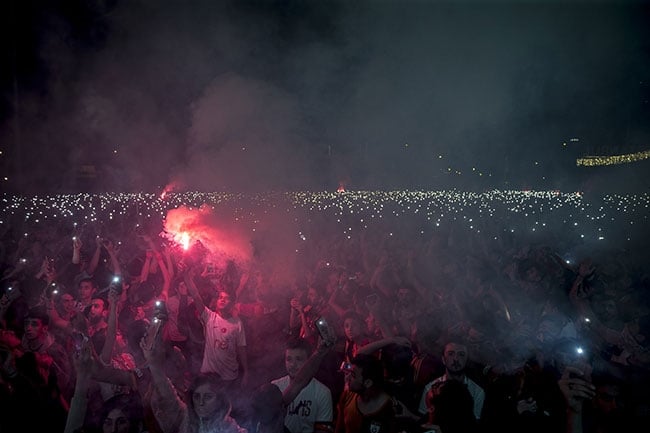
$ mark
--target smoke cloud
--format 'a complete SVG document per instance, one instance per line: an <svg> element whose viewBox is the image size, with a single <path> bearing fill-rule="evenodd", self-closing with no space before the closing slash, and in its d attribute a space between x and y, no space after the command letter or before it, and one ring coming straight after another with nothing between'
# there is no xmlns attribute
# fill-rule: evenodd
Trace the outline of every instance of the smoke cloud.
<svg viewBox="0 0 650 433"><path fill-rule="evenodd" d="M14 1L3 34L12 61L1 77L0 133L7 190L18 192L103 191L151 191L173 183L182 189L245 191L294 190L333 190L341 183L352 189L523 188L572 190L590 188L630 188L617 179L647 168L643 162L617 170L576 168L576 157L591 154L619 154L646 149L648 142L647 117L650 113L647 45L650 37L647 23L650 13L645 2L574 2L330 1L259 2L255 1L213 1L174 2L105 0L62 5L45 2L35 9ZM647 176L638 175L632 187L647 189Z"/></svg>

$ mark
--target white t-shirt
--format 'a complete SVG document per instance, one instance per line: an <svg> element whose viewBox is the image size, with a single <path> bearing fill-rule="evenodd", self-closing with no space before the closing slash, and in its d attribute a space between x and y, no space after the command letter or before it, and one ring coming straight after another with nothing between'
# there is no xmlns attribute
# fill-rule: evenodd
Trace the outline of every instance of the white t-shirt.
<svg viewBox="0 0 650 433"><path fill-rule="evenodd" d="M332 423L333 419L333 413L331 393L330 389L325 385L313 377L312 380L307 384L290 404L287 409L287 413L285 417L285 426L293 433L312 433L314 430L314 424L319 422L328 423ZM288 375L270 382L275 385L283 392L288 387L290 380Z"/></svg>
<svg viewBox="0 0 650 433"><path fill-rule="evenodd" d="M238 376L238 371L237 346L246 346L246 340L244 331L241 320L236 317L232 317L225 319L215 312L206 307L201 314L201 320L204 326L205 334L205 339L203 359L201 369L201 373L216 373L224 380L235 380Z"/></svg>

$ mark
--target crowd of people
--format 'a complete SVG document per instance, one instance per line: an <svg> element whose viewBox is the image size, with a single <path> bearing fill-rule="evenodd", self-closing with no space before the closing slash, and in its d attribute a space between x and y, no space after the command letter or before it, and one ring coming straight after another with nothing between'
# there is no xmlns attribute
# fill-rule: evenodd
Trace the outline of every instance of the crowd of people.
<svg viewBox="0 0 650 433"><path fill-rule="evenodd" d="M554 245L524 240L490 244L452 229L416 239L369 229L354 239L338 239L325 230L290 272L265 263L265 254L255 251L248 260L213 258L196 244L187 251L158 236L159 229L129 233L86 230L72 237L53 222L26 234L22 227L5 228L1 243L2 281L0 305L0 432L26 431L163 433L180 432L334 432L338 433L429 432L610 432L642 430L650 415L650 296L646 260L635 251L581 257L573 264L558 255Z"/></svg>

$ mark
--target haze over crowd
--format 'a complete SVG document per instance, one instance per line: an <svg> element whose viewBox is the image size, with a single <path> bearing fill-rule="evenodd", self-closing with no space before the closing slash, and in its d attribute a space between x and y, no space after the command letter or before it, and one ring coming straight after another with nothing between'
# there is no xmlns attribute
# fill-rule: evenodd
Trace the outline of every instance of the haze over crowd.
<svg viewBox="0 0 650 433"><path fill-rule="evenodd" d="M53 2L36 0L8 2L2 28L5 65L1 73L0 138L3 146L0 164L7 177L3 189L17 193L85 191L152 191L171 184L180 189L213 191L334 190L341 183L352 189L528 188L537 189L647 189L647 162L602 168L575 167L576 157L592 154L618 154L648 149L650 10L646 1L403 1L165 1L143 0L133 1Z"/></svg>
<svg viewBox="0 0 650 433"><path fill-rule="evenodd" d="M589 427L613 426L612 431L632 431L623 420L648 425L650 364L650 275L647 267L650 211L650 0L7 0L0 17L0 199L0 322L1 431L53 430L56 421L41 408L59 408L57 419L71 431L107 426L112 398L101 396L85 406L90 363L80 362L47 377L40 389L21 379L44 373L34 360L50 330L58 325L61 361L82 361L78 340L102 329L85 326L107 316L105 341L92 341L92 350L129 372L147 409L129 405L155 425L146 431L179 431L153 416L178 414L193 431L209 431L208 417L154 402L162 383L179 404L183 388L192 402L212 392L193 393L188 380L207 372L224 380L212 389L230 394L219 404L227 419L259 432L256 387L286 374L284 344L298 336L311 344L318 340L317 322L326 317L339 340L317 374L330 390L337 420L346 420L345 396L353 375L340 371L365 345L379 343L384 369L377 368L377 382L391 383L388 420L413 412L414 432L427 422L439 408L426 390L449 366L436 364L447 342L466 341L472 347L449 352L472 362L475 376L497 405L485 411L485 430L548 431L546 420L562 425L571 410ZM601 398L612 409L604 419L577 411L600 400L587 393L576 407L565 404L579 394L566 380L606 385ZM593 361L592 378L570 377L554 360L559 345ZM158 334L172 354L163 369L147 346L147 322L158 325L159 312L175 324ZM592 167L578 166L578 157L640 155L639 161ZM312 407L312 397L290 405L279 404L273 418ZM60 385L62 398L54 402L54 380L77 377ZM239 329L231 333L216 321L220 313ZM27 404L40 416L24 418L18 409ZM481 415L479 393L467 419ZM118 355L115 327L127 338ZM163 375L152 388L142 374ZM620 395L605 393L609 384L620 385ZM513 415L536 427L520 429ZM132 356L132 366L110 356ZM395 403L406 390L411 404ZM540 406L528 393L540 389ZM28 338L39 325L41 340ZM229 368L212 368L211 357ZM26 361L10 362L19 350ZM347 334L356 325L359 339ZM388 430L368 421L371 430Z"/></svg>

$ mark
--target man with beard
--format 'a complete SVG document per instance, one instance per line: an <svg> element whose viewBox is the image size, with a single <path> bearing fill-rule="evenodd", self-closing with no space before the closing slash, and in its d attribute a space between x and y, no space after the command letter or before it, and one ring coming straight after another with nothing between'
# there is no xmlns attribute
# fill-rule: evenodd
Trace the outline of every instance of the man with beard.
<svg viewBox="0 0 650 433"><path fill-rule="evenodd" d="M107 327L108 303L105 298L94 295L91 301L85 312L87 320L87 333L93 343L96 352L101 353L105 340Z"/></svg>
<svg viewBox="0 0 650 433"><path fill-rule="evenodd" d="M451 340L445 346L443 352L442 361L445 367L445 373L431 382L425 385L420 402L419 411L422 415L426 415L430 410L426 402L430 400L430 395L432 391L446 381L453 380L463 383L467 388L472 397L474 410L473 410L476 420L480 419L481 414L485 397L485 393L483 389L466 375L466 368L468 360L468 350L467 345L461 342Z"/></svg>
<svg viewBox="0 0 650 433"><path fill-rule="evenodd" d="M349 364L344 366L343 370L346 387L339 399L337 409L336 433L393 433L399 431L396 416L401 415L402 407L384 389L384 375L382 362L373 355L360 354L354 357Z"/></svg>

